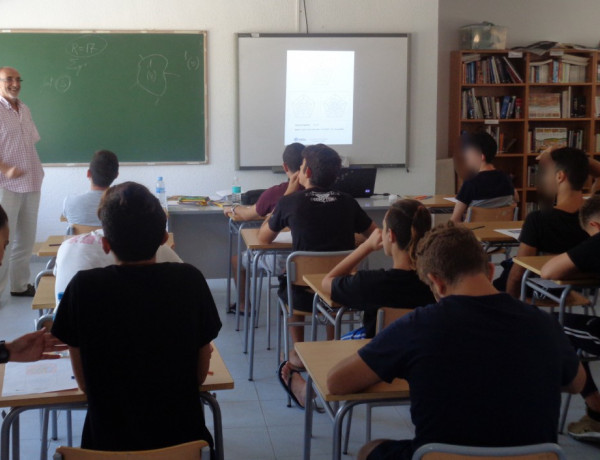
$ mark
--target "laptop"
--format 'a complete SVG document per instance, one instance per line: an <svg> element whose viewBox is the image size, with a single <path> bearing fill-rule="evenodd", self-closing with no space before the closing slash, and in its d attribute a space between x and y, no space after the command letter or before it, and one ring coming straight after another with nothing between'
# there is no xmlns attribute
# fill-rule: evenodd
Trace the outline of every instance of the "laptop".
<svg viewBox="0 0 600 460"><path fill-rule="evenodd" d="M377 172L377 168L342 168L342 169L337 179L332 188L338 191L347 193L351 195L355 198L369 198L374 194L374 190Z"/></svg>

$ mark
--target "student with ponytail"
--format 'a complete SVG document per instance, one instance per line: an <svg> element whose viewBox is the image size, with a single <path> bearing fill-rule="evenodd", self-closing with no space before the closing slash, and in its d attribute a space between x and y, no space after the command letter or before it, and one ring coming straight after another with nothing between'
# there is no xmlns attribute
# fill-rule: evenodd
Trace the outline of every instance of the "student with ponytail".
<svg viewBox="0 0 600 460"><path fill-rule="evenodd" d="M383 219L383 230L376 229L368 239L330 271L322 281L322 288L337 303L359 310L364 310L363 327L343 337L349 339L372 338L375 334L377 309L381 307L410 308L432 304L435 300L429 287L420 280L415 270L416 247L419 241L431 227L431 216L428 210L417 201L405 199L398 201L391 206ZM360 270L355 275L351 273L369 254L382 248L387 256L393 258L393 267L387 270Z"/></svg>

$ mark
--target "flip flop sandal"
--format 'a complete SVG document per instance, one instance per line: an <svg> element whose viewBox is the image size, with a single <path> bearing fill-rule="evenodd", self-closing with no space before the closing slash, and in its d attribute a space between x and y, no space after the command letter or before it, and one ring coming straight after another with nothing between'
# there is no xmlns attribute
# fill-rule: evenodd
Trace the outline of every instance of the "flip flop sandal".
<svg viewBox="0 0 600 460"><path fill-rule="evenodd" d="M230 314L235 315L236 311L236 304L232 304L227 310L227 314ZM240 316L244 316L244 311L241 311L239 312Z"/></svg>
<svg viewBox="0 0 600 460"><path fill-rule="evenodd" d="M279 381L281 385L286 392L290 397L293 402L301 409L304 410L304 406L302 406L293 392L291 386L292 380L294 373L301 374L296 370L292 369L289 376L287 383L284 379L282 375L282 371L288 361L284 361L279 365L277 373Z"/></svg>

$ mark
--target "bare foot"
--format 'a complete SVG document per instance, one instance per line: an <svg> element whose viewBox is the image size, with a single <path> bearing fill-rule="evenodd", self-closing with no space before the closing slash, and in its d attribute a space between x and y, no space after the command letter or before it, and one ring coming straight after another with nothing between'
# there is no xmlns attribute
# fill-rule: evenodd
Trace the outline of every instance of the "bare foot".
<svg viewBox="0 0 600 460"><path fill-rule="evenodd" d="M302 407L305 407L306 393L306 382L302 376L295 371L292 376L291 385L290 383L291 390ZM289 362L282 368L282 376L285 382L288 382L293 370L293 365L292 367Z"/></svg>
<svg viewBox="0 0 600 460"><path fill-rule="evenodd" d="M293 368L297 370L301 369L303 370L304 368L304 364L303 364L295 350L290 350L289 355L288 364L292 366L292 368Z"/></svg>

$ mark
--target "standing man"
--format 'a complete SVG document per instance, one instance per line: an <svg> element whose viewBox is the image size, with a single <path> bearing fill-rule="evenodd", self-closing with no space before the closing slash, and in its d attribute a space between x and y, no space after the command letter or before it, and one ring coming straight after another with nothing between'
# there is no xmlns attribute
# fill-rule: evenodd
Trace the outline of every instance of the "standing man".
<svg viewBox="0 0 600 460"><path fill-rule="evenodd" d="M18 97L21 89L22 80L18 71L9 67L0 67L0 204L8 215L11 241L7 251L10 257L0 268L0 296L4 291L8 282L9 271L11 280L11 296L32 296L36 293L33 285L29 284L30 276L29 262L35 240L41 186L44 174L42 166L35 147L40 138L29 109Z"/></svg>

